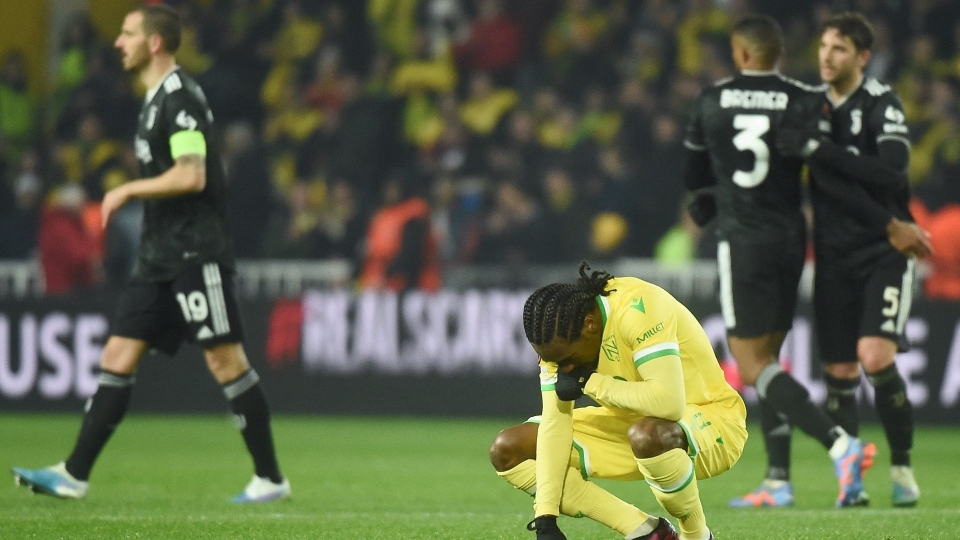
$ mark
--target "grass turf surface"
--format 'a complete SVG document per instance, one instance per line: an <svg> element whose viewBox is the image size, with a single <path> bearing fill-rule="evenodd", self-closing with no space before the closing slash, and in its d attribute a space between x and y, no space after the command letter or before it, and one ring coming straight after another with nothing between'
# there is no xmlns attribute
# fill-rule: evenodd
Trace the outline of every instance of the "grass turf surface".
<svg viewBox="0 0 960 540"><path fill-rule="evenodd" d="M83 501L63 501L14 488L11 475L0 486L0 538L165 538L462 539L534 539L523 527L531 517L531 499L498 479L485 454L494 435L511 421L281 417L273 423L282 467L293 483L292 501L256 506L236 506L227 501L249 481L251 468L240 438L228 417L131 416L126 420L104 452L93 475L91 491ZM699 483L709 525L720 539L960 538L960 493L957 489L959 453L956 428L919 429L913 461L924 496L916 509L891 509L886 445L879 429L868 428L864 434L879 444L880 456L865 483L874 501L870 508L834 510L836 486L825 452L801 434L794 437L794 482L797 505L789 510L733 510L726 507L727 499L755 488L765 469L761 438L754 428L741 463L725 475ZM79 415L0 415L0 466L42 467L64 458L79 428ZM664 514L643 483L600 482L605 487L650 513ZM589 520L562 518L559 524L570 539L615 539L623 537Z"/></svg>

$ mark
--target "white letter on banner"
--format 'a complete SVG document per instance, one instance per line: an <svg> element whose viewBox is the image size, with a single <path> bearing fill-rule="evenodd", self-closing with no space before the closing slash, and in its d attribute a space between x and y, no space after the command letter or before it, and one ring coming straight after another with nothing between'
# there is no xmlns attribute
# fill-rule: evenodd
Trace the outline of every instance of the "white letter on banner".
<svg viewBox="0 0 960 540"><path fill-rule="evenodd" d="M0 394L9 398L19 398L29 393L33 386L37 373L36 328L36 320L32 314L23 314L20 323L20 356L18 373L14 373L12 368L13 354L11 346L9 321L6 315L0 315Z"/></svg>
<svg viewBox="0 0 960 540"><path fill-rule="evenodd" d="M348 339L350 332L350 322L348 318L348 312L352 295L345 291L335 290L324 292L309 289L303 297L302 356L305 369L309 371L326 369L339 373L345 373L356 370L357 366L349 362Z"/></svg>
<svg viewBox="0 0 960 540"><path fill-rule="evenodd" d="M960 323L958 323L955 329L943 379L940 395L941 405L947 409L956 405L960 396Z"/></svg>
<svg viewBox="0 0 960 540"><path fill-rule="evenodd" d="M397 373L400 369L398 350L398 315L396 294L388 291L381 292L367 291L360 295L357 302L354 320L353 349L352 357L357 364L368 362L373 364L377 371L388 373Z"/></svg>
<svg viewBox="0 0 960 540"><path fill-rule="evenodd" d="M74 332L74 351L76 362L76 396L84 399L91 396L96 392L98 385L97 377L94 372L99 363L103 348L99 343L107 335L108 325L106 318L101 314L88 313L77 316Z"/></svg>
<svg viewBox="0 0 960 540"><path fill-rule="evenodd" d="M462 295L459 305L457 321L457 332L452 346L451 355L453 362L448 366L444 366L444 372L469 371L472 364L483 364L481 359L482 351L482 339L484 319L483 314L484 303L481 292L474 290L469 290Z"/></svg>
<svg viewBox="0 0 960 540"><path fill-rule="evenodd" d="M430 294L418 291L413 291L403 296L401 307L404 325L411 337L402 345L400 358L405 372L420 374L426 373L435 366L439 367L449 356L449 347L447 341L447 324L449 307L455 304L455 294L446 291Z"/></svg>
<svg viewBox="0 0 960 540"><path fill-rule="evenodd" d="M71 320L65 313L55 312L47 315L40 323L40 351L42 356L53 369L53 373L43 373L40 378L39 387L42 396L51 399L59 399L65 397L70 390L73 379L73 362L69 349L58 339L62 336L69 334L71 329Z"/></svg>

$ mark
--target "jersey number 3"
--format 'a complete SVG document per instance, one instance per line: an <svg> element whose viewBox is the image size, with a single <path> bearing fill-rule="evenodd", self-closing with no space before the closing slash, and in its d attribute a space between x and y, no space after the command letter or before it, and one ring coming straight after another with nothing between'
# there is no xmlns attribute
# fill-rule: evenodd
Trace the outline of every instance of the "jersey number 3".
<svg viewBox="0 0 960 540"><path fill-rule="evenodd" d="M764 181L769 170L770 149L762 137L770 128L770 118L764 115L738 114L733 118L733 127L740 131L733 139L734 146L741 151L750 151L754 156L754 167L751 171L736 170L733 174L732 179L735 184L744 188L754 188Z"/></svg>

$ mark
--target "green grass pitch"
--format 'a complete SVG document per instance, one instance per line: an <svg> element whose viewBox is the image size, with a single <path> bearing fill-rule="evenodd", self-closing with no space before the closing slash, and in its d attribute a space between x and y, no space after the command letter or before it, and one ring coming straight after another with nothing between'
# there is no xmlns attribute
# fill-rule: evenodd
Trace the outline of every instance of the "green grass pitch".
<svg viewBox="0 0 960 540"><path fill-rule="evenodd" d="M179 417L134 415L126 420L105 451L93 475L91 492L84 501L65 501L30 494L25 488L15 488L10 475L0 488L0 538L86 538L403 539L534 539L523 527L532 516L531 499L497 478L487 460L487 447L498 430L511 424L510 420L369 419L314 417L280 417L274 423L282 467L293 483L293 500L261 506L234 506L227 501L247 483L252 470L240 438L228 417ZM877 442L882 454L865 482L873 499L871 507L838 511L832 507L837 488L825 452L800 434L794 438L794 472L797 506L787 510L727 510L726 499L753 489L765 470L761 439L754 429L742 460L730 473L699 483L708 520L718 539L905 539L960 538L960 452L957 428L919 429L913 460L924 498L916 509L891 509L888 461L881 431L869 427L864 434ZM64 458L79 428L79 415L0 415L0 466L43 466ZM644 484L603 481L602 485L650 513L663 514ZM560 525L571 540L623 538L590 520L562 518Z"/></svg>

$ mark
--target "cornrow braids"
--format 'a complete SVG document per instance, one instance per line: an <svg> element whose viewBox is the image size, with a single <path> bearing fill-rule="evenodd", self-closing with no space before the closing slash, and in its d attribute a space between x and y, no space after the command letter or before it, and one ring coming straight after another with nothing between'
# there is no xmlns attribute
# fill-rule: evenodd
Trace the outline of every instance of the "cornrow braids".
<svg viewBox="0 0 960 540"><path fill-rule="evenodd" d="M523 314L523 324L526 337L531 344L545 344L556 338L572 341L579 338L585 317L593 309L595 296L607 296L611 292L604 289L613 276L604 271L590 271L590 265L584 260L579 267L580 278L574 283L554 283L537 289L525 302Z"/></svg>

